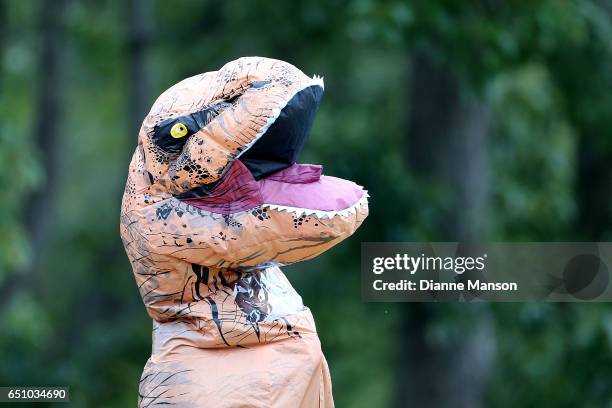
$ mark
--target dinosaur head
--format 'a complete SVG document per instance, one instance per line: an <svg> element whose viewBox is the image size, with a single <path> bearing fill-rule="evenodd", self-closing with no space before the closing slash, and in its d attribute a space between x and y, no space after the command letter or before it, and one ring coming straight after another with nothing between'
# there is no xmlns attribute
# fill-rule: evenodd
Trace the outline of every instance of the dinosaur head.
<svg viewBox="0 0 612 408"><path fill-rule="evenodd" d="M309 133L323 93L323 79L308 77L295 67L283 61L259 58L242 58L227 64L218 71L203 74L188 78L171 87L158 98L144 122L139 137L144 150L146 167L151 179L161 185L173 195L190 192L201 193L211 189L222 177L235 159L239 158L257 180L294 164Z"/></svg>

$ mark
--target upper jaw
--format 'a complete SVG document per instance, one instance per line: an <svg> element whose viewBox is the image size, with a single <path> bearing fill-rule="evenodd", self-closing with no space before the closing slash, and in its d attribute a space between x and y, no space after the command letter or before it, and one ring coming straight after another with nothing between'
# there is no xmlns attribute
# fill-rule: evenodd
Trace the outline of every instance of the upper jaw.
<svg viewBox="0 0 612 408"><path fill-rule="evenodd" d="M239 64L229 64L217 73L186 80L185 84L178 84L158 99L147 119L146 137L143 142L146 169L153 176L154 181L165 186L168 193L183 198L205 195L222 179L233 161L240 158L257 180L286 168L296 162L309 133L323 93L323 80L319 77L309 78L289 64L261 59L243 61ZM184 124L189 130L188 137L174 140L168 136L175 125L184 118ZM219 73L237 73L238 82L243 85L232 84L227 91ZM250 79L242 77L245 69L254 69ZM186 94L191 95L191 99L186 98Z"/></svg>

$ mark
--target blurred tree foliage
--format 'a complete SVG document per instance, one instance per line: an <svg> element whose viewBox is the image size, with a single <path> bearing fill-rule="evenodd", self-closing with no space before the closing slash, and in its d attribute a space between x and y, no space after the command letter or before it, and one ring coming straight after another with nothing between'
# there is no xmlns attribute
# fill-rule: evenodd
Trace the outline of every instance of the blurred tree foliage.
<svg viewBox="0 0 612 408"><path fill-rule="evenodd" d="M29 238L26 211L33 196L49 180L36 132L44 41L41 15L55 5L50 0L1 1L0 6L0 182L0 289L18 280L0 310L0 385L70 385L74 407L134 407L140 371L150 352L150 324L141 303L118 233L118 212L128 161L136 142L133 126L141 97L151 104L154 96L183 77L218 68L225 62L243 55L260 55L288 60L310 74L325 75L326 94L302 161L324 163L326 173L355 180L371 191L371 216L355 237L318 259L287 268L288 275L316 316L322 342L331 367L337 407L392 406L397 387L396 362L402 346L397 336L403 319L413 318L398 304L362 304L359 286L359 241L444 241L439 225L444 210L453 204L447 181L426 182L412 171L406 154L411 82L409 68L414 47L427 47L435 60L452 70L465 92L488 104L493 115L488 142L490 197L485 238L492 240L604 240L611 235L612 147L608 135L612 129L612 40L611 3L606 0L545 0L534 2L491 0L464 2L441 0L424 2L355 0L273 2L117 1L68 0L62 18L62 117L56 142L58 151L54 188L40 199L51 226L39 244ZM485 304L486 313L460 304L432 306L434 320L425 328L429 341L453 343L485 315L493 319L495 352L483 405L499 407L530 406L606 406L612 404L612 315L607 304ZM149 30L134 59L134 3L151 10L142 29ZM140 63L149 75L137 76ZM33 268L33 253L39 260Z"/></svg>

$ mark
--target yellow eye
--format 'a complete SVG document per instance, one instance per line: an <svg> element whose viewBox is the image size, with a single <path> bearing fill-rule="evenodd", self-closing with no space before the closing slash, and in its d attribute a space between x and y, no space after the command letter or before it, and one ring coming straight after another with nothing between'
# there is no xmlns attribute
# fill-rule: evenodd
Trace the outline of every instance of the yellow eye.
<svg viewBox="0 0 612 408"><path fill-rule="evenodd" d="M170 131L171 136L174 138L181 138L187 135L188 131L188 130L184 124L179 122L173 125Z"/></svg>

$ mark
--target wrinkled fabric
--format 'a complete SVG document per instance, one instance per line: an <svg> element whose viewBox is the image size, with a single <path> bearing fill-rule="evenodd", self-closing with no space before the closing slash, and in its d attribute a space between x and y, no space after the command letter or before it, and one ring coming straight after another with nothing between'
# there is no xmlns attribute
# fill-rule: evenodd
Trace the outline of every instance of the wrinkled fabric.
<svg viewBox="0 0 612 408"><path fill-rule="evenodd" d="M330 375L316 331L314 318L279 266L311 259L350 236L362 223L368 212L366 192L353 182L323 175L321 166L294 164L295 157L308 137L323 88L321 78L309 78L291 64L273 59L250 57L232 61L217 71L191 77L166 90L157 100L142 124L136 150L131 161L121 211L121 234L145 308L153 321L152 354L144 369L139 386L139 407L166 405L182 407L333 407ZM240 158L251 149L248 166ZM308 94L299 92L313 88Z"/></svg>

